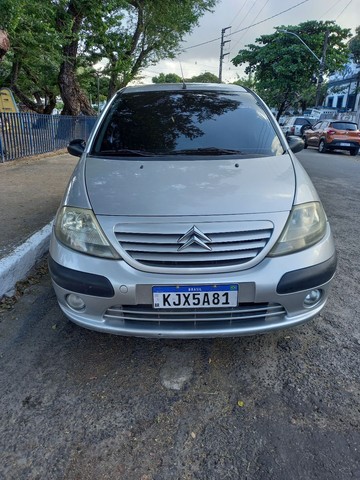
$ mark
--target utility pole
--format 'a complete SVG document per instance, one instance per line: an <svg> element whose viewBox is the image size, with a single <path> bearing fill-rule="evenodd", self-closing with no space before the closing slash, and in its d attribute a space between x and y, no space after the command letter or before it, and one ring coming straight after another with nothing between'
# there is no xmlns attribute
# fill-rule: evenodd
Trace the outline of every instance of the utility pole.
<svg viewBox="0 0 360 480"><path fill-rule="evenodd" d="M320 98L321 92L321 86L323 82L323 76L325 64L326 54L328 44L329 30L327 30L325 34L325 38L324 40L322 56L320 60L320 64L319 71L317 86L316 93L316 97L315 106L318 107L319 105Z"/></svg>
<svg viewBox="0 0 360 480"><path fill-rule="evenodd" d="M224 38L226 30L230 29L231 27L230 25L229 27L223 28L221 31L221 40L220 53L219 72L219 83L222 83L222 66L223 60L226 55L229 55L230 52L226 53L224 53L224 46L225 44L230 42L230 40L224 40Z"/></svg>

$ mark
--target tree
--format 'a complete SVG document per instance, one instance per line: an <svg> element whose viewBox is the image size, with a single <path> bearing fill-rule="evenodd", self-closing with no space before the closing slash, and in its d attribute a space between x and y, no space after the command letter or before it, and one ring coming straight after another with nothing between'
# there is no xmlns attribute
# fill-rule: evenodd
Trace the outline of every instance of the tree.
<svg viewBox="0 0 360 480"><path fill-rule="evenodd" d="M319 68L319 63L309 51L294 35L277 32L270 35L263 35L256 40L256 44L247 45L246 49L240 50L237 56L231 60L234 65L248 64L245 70L245 74L253 74L257 87L258 92L268 104L278 109L278 119L289 106L298 104L302 97L302 92L306 92L313 76L318 76ZM326 32L329 31L325 62L323 66L324 76L339 69L346 63L349 51L346 41L350 35L350 30L342 28L332 21L308 21L295 26L285 26L277 27L277 30L286 30L297 34L320 59L322 55Z"/></svg>
<svg viewBox="0 0 360 480"><path fill-rule="evenodd" d="M181 40L197 24L200 17L214 6L217 0L187 0L172 2L165 0L39 0L32 2L26 0L2 0L2 15L0 19L0 29L9 31L11 51L7 56L0 74L0 80L12 88L20 101L39 113L48 113L55 104L59 91L64 104L62 114L77 115L81 113L91 115L96 113L92 107L88 97L94 89L94 73L100 62L104 65L102 69L101 90L106 81L108 99L117 90L138 76L143 68L165 57L173 57L178 53Z"/></svg>
<svg viewBox="0 0 360 480"><path fill-rule="evenodd" d="M27 107L39 113L51 113L56 103L56 98L58 94L57 75L60 59L59 40L54 28L54 11L48 0L39 0L30 3L25 0L2 0L2 12L0 28L6 29L10 42L11 47L2 65L0 79L1 85L10 87L20 101Z"/></svg>
<svg viewBox="0 0 360 480"><path fill-rule="evenodd" d="M9 49L10 48L10 44L8 36L6 32L2 30L0 30L0 60L1 62L3 58Z"/></svg>
<svg viewBox="0 0 360 480"><path fill-rule="evenodd" d="M155 63L164 58L174 58L179 52L179 46L185 34L189 33L206 11L210 11L218 0L187 0L171 2L167 0L128 0L130 1L113 2L119 4L107 16L102 28L93 30L92 35L87 38L88 49L92 54L94 59L106 59L106 65L102 71L110 77L108 98L112 96L116 90L126 85L137 76L143 68Z"/></svg>
<svg viewBox="0 0 360 480"><path fill-rule="evenodd" d="M182 78L176 74L175 73L163 74L165 73L160 73L159 75L152 78L152 82L156 84L167 83L182 83Z"/></svg>
<svg viewBox="0 0 360 480"><path fill-rule="evenodd" d="M205 72L201 74L196 76L191 77L188 81L190 82L199 83L219 83L219 79L218 76L213 74L209 72Z"/></svg>
<svg viewBox="0 0 360 480"><path fill-rule="evenodd" d="M245 77L239 77L238 75L238 80L236 80L233 84L245 87L250 89L256 92L257 90L257 86L253 75L249 74L247 78Z"/></svg>
<svg viewBox="0 0 360 480"><path fill-rule="evenodd" d="M356 35L350 40L349 45L350 52L352 53L354 60L355 63L360 64L360 27L359 25L356 29Z"/></svg>
<svg viewBox="0 0 360 480"><path fill-rule="evenodd" d="M210 72L205 72L201 74L190 78L185 78L184 81L190 83L218 83L218 77ZM172 73L167 74L161 73L157 76L152 78L152 83L182 83L183 81L181 77L176 74Z"/></svg>

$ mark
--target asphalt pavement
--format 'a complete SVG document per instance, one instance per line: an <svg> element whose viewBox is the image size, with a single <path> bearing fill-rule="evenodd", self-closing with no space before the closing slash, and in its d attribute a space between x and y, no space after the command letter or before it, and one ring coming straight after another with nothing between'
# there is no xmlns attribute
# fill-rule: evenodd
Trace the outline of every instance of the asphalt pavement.
<svg viewBox="0 0 360 480"><path fill-rule="evenodd" d="M59 206L71 174L79 159L66 153L62 152L38 157L24 158L5 163L0 163L0 299L4 294L11 295L16 283L24 278L40 257L47 251L48 247L53 219Z"/></svg>

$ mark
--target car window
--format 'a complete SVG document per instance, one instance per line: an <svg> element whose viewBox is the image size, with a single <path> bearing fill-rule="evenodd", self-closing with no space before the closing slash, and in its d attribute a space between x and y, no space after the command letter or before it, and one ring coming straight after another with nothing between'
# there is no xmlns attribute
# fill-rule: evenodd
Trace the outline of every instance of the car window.
<svg viewBox="0 0 360 480"><path fill-rule="evenodd" d="M198 150L202 155L207 151L224 150L220 154L240 152L246 155L281 155L284 151L276 132L266 113L250 93L243 93L183 90L175 91L161 91L120 93L111 106L101 125L93 145L92 154L114 153L126 150L140 151L156 155L165 155L181 153L190 154Z"/></svg>
<svg viewBox="0 0 360 480"><path fill-rule="evenodd" d="M303 118L298 118L295 120L295 124L298 125L310 125L310 123L307 119Z"/></svg>
<svg viewBox="0 0 360 480"><path fill-rule="evenodd" d="M329 125L333 128L339 130L348 130L353 131L357 130L357 124L350 122L333 122Z"/></svg>

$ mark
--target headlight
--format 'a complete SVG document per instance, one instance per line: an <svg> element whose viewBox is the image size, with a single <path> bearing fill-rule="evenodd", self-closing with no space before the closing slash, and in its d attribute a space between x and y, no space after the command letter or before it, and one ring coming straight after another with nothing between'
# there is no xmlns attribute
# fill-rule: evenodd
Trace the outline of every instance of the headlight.
<svg viewBox="0 0 360 480"><path fill-rule="evenodd" d="M296 252L307 248L315 244L321 240L325 234L326 228L326 215L320 202L312 202L294 206L291 212L286 225L279 239L269 254L271 256L278 256Z"/></svg>
<svg viewBox="0 0 360 480"><path fill-rule="evenodd" d="M70 248L86 254L101 257L115 259L121 258L109 243L95 217L92 210L72 207L63 207L58 213L55 222L55 234L58 240L65 245Z"/></svg>

